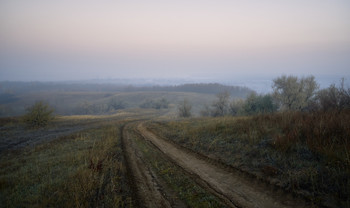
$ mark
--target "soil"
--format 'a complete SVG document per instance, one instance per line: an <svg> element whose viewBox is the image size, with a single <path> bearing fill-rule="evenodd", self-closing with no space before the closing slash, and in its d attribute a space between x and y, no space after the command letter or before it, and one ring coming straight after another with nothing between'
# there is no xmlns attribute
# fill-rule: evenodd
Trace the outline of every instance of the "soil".
<svg viewBox="0 0 350 208"><path fill-rule="evenodd" d="M138 206L143 207L152 207L157 208L155 207L163 208L172 207L170 203L163 195L160 187L157 182L156 176L151 171L145 164L142 160L141 153L138 151L136 146L132 140L129 135L129 131L123 130L127 127L122 127L122 137L123 149L126 159L129 174L131 174L134 190L136 192L137 202Z"/></svg>
<svg viewBox="0 0 350 208"><path fill-rule="evenodd" d="M175 163L189 173L193 175L198 181L197 183L222 199L224 202L232 207L264 207L268 208L277 207L309 207L306 202L289 194L277 189L276 190L266 187L266 184L260 183L247 177L246 177L237 171L233 171L216 164L209 162L195 154L162 138L147 130L143 123L140 123L137 127L137 129L144 138L155 145L162 152ZM132 162L133 159L129 162L136 163L133 165L138 166L136 161ZM154 203L159 205L162 201ZM128 145L129 151L132 146ZM139 170L135 170L136 174ZM150 208L154 206L146 206ZM148 178L145 175L144 178ZM137 180L142 180L141 178ZM146 188L141 188L142 190Z"/></svg>

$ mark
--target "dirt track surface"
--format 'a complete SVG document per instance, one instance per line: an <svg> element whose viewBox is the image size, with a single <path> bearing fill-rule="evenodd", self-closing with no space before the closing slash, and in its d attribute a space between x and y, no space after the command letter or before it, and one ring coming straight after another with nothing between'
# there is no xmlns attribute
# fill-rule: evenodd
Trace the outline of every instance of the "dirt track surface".
<svg viewBox="0 0 350 208"><path fill-rule="evenodd" d="M206 188L220 198L227 204L232 207L264 207L268 208L277 207L308 207L304 202L278 190L276 191L269 189L265 186L247 178L231 170L228 170L218 165L213 164L184 149L169 142L164 139L160 138L146 129L142 122L137 127L137 129L144 138L152 143L174 162L181 167L188 173L192 174L200 180L200 184L206 184ZM154 206L146 206L150 208Z"/></svg>
<svg viewBox="0 0 350 208"><path fill-rule="evenodd" d="M161 191L154 175L142 160L140 153L132 140L129 135L129 132L122 127L122 140L128 166L129 171L132 176L133 183L136 193L138 201L138 206L143 207L166 208L171 206L169 202L163 195Z"/></svg>

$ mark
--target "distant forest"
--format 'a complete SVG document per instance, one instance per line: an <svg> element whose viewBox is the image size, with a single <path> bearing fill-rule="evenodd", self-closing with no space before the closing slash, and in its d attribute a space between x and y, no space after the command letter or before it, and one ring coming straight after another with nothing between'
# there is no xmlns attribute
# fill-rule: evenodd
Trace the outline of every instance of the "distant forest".
<svg viewBox="0 0 350 208"><path fill-rule="evenodd" d="M197 93L216 94L223 92L228 92L228 93L237 97L242 97L242 99L254 91L246 87L234 86L229 86L216 83L199 83L197 84L186 84L174 86L163 86L141 87L131 87L131 86L124 89L126 91L155 91L176 92L193 92Z"/></svg>
<svg viewBox="0 0 350 208"><path fill-rule="evenodd" d="M229 86L216 83L210 83L188 84L169 86L137 86L131 85L109 84L85 83L73 83L51 82L0 82L0 104L6 100L13 99L11 95L16 94L21 94L39 92L48 92L52 91L57 92L140 92L144 91L149 92L190 92L210 94L217 94L223 92L227 92L232 95L236 97L240 97L244 98L248 95L254 91L248 87L234 86Z"/></svg>

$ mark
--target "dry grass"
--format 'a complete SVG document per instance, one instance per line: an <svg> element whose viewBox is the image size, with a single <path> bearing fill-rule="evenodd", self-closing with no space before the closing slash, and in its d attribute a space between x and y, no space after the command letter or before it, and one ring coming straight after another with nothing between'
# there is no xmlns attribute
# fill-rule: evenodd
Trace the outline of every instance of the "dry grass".
<svg viewBox="0 0 350 208"><path fill-rule="evenodd" d="M241 118L230 117L197 119L189 119L180 121L149 123L150 128L159 134L193 150L222 161L228 164L250 172L288 190L302 194L316 204L325 206L350 207L350 120L350 111L344 111L339 113L333 112L319 113L281 113Z"/></svg>
<svg viewBox="0 0 350 208"><path fill-rule="evenodd" d="M15 125L16 125L22 122L20 118L16 117L3 117L5 118L0 118L0 127Z"/></svg>
<svg viewBox="0 0 350 208"><path fill-rule="evenodd" d="M120 147L120 143L118 123L110 122L104 126L97 129L92 129L60 138L51 142L38 145L33 148L28 148L5 152L0 157L0 203L2 207L129 207L133 205L131 194L126 178L123 156Z"/></svg>

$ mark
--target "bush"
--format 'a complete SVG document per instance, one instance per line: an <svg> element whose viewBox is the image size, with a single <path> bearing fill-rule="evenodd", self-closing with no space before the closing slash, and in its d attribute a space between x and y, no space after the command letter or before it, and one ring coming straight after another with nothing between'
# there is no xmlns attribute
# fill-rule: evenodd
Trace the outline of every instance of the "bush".
<svg viewBox="0 0 350 208"><path fill-rule="evenodd" d="M190 117L191 115L191 110L192 106L188 101L187 99L184 99L182 103L178 106L178 112L180 117Z"/></svg>
<svg viewBox="0 0 350 208"><path fill-rule="evenodd" d="M317 94L316 98L318 102L318 108L323 111L337 111L339 112L346 109L349 110L350 108L350 88L345 89L344 84L344 79L342 79L339 87L338 87L334 84L327 88L319 91Z"/></svg>
<svg viewBox="0 0 350 208"><path fill-rule="evenodd" d="M42 101L39 101L30 107L26 109L27 112L28 113L24 115L24 122L29 126L33 128L35 128L44 127L48 125L48 123L54 119L53 112L55 111L50 106Z"/></svg>
<svg viewBox="0 0 350 208"><path fill-rule="evenodd" d="M127 106L126 105L123 101L119 100L115 99L117 98L113 98L109 100L108 106L108 110L111 111L122 109L123 109Z"/></svg>
<svg viewBox="0 0 350 208"><path fill-rule="evenodd" d="M146 108L163 109L167 109L169 105L169 101L164 98L156 100L150 100L148 99L139 106L142 108Z"/></svg>
<svg viewBox="0 0 350 208"><path fill-rule="evenodd" d="M236 99L231 102L229 107L230 115L235 116L241 115L243 110L242 111L244 104L245 106L245 101L242 99Z"/></svg>
<svg viewBox="0 0 350 208"><path fill-rule="evenodd" d="M216 95L217 96L217 100L212 104L213 110L212 115L215 117L225 116L227 114L229 102L230 94L227 92L223 92Z"/></svg>
<svg viewBox="0 0 350 208"><path fill-rule="evenodd" d="M246 100L242 107L244 116L245 115L253 115L267 113L272 113L276 111L277 111L277 106L273 101L273 100L272 96L268 94L266 95L258 95L254 93L252 93Z"/></svg>

